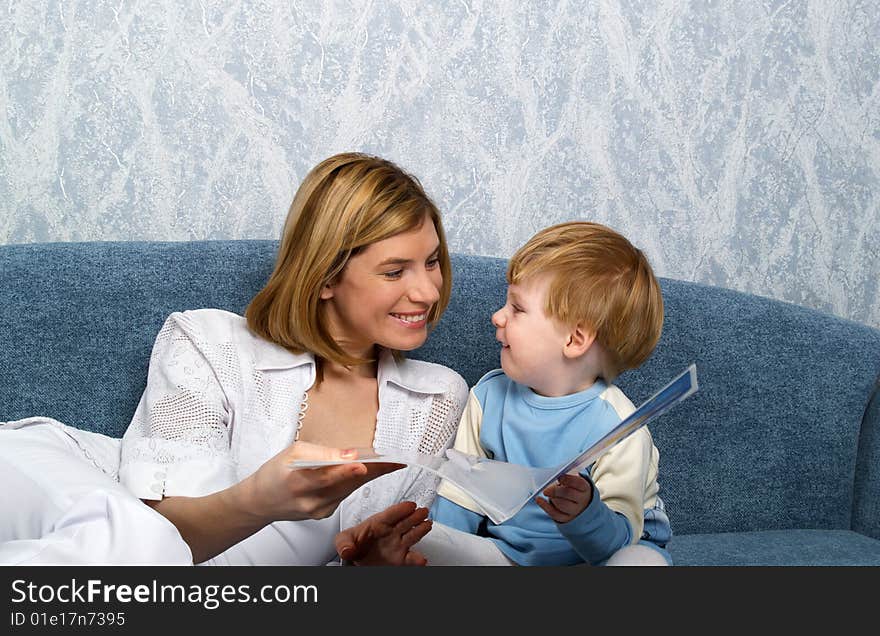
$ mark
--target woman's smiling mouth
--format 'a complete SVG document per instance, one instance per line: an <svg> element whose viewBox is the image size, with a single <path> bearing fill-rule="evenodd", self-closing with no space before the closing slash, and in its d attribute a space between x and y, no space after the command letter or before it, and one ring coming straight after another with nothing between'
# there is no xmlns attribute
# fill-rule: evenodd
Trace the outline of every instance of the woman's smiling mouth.
<svg viewBox="0 0 880 636"><path fill-rule="evenodd" d="M419 328L425 325L427 321L428 311L418 313L390 313L389 315L391 316L399 322L407 327L414 328Z"/></svg>

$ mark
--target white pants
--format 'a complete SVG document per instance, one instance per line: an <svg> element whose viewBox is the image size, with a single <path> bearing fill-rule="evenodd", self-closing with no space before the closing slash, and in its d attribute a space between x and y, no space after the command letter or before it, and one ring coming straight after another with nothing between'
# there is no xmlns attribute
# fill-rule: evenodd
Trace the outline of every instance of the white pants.
<svg viewBox="0 0 880 636"><path fill-rule="evenodd" d="M468 533L434 522L431 531L416 544L414 549L426 557L429 565L507 566L516 564L502 553L494 542L486 538ZM659 552L649 547L637 544L623 547L612 555L604 565L610 566L668 566L667 562Z"/></svg>
<svg viewBox="0 0 880 636"><path fill-rule="evenodd" d="M0 484L3 494L0 500L0 565L137 564L192 565L192 554L173 524L129 493L114 477L119 463L120 440L78 430L75 441L62 424L46 418L29 418L0 425Z"/></svg>
<svg viewBox="0 0 880 636"><path fill-rule="evenodd" d="M483 537L464 532L433 521L431 530L412 548L426 557L429 566L461 565L480 566L509 566L517 564L502 553L493 541Z"/></svg>

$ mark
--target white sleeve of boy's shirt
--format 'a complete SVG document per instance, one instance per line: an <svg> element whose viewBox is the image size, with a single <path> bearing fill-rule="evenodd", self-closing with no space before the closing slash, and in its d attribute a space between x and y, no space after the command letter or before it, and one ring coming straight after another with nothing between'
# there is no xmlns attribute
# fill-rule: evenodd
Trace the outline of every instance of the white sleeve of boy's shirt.
<svg viewBox="0 0 880 636"><path fill-rule="evenodd" d="M599 493L602 501L611 509L624 515L631 524L633 544L641 538L644 522L644 510L653 506L659 488L657 482L659 455L647 426L643 427L604 453L595 463L591 472L591 478ZM608 401L622 419L630 415L636 409L629 400L617 387L613 386L603 393L602 398Z"/></svg>
<svg viewBox="0 0 880 636"><path fill-rule="evenodd" d="M640 539L643 529L645 508L652 506L658 490L656 478L659 454L652 441L651 435L646 428L642 428L604 454L596 461L591 476L603 502L611 509L624 515L631 525L633 544Z"/></svg>

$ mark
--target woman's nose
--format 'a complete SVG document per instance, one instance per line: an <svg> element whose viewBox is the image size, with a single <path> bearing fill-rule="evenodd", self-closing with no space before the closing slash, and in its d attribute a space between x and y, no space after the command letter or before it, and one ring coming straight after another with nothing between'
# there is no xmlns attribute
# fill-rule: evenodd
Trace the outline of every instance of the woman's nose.
<svg viewBox="0 0 880 636"><path fill-rule="evenodd" d="M430 272L426 271L421 273L410 289L409 296L412 301L432 305L439 301L440 295L439 282L435 281Z"/></svg>

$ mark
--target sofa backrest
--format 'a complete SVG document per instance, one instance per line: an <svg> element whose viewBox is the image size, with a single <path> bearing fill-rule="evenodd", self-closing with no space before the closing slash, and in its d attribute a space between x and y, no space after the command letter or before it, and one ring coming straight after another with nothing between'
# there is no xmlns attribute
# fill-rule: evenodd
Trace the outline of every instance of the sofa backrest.
<svg viewBox="0 0 880 636"><path fill-rule="evenodd" d="M794 528L849 528L853 515L854 475L861 475L858 489L875 503L856 508L856 518L877 509L877 449L857 451L863 416L880 372L880 331L793 305L723 289L664 279L665 326L658 348L642 368L624 373L617 383L637 405L694 361L702 390L649 426L661 454L660 487L677 533ZM240 313L269 276L274 260L276 241L213 241L181 243L80 243L0 246L0 422L41 414L83 428L121 437L144 387L152 342L168 313L212 306ZM485 257L453 255L453 295L449 308L425 346L411 355L455 368L472 385L487 371L498 366L498 348L489 316L503 303L505 260ZM877 427L863 434L876 448Z"/></svg>

